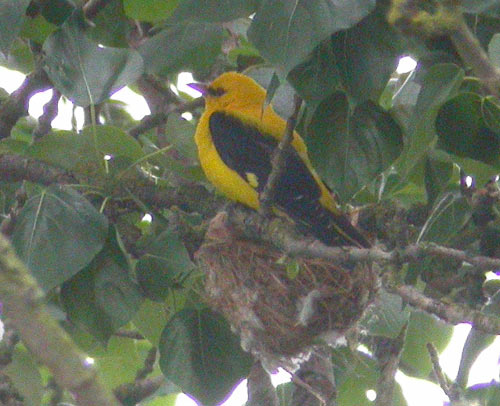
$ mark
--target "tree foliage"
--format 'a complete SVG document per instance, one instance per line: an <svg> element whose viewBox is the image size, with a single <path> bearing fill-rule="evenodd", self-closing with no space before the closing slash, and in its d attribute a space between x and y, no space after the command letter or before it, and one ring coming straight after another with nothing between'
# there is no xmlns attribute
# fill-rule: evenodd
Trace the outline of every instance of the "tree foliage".
<svg viewBox="0 0 500 406"><path fill-rule="evenodd" d="M35 405L79 402L71 395L81 390L68 358L57 371L40 363L59 348L33 348L24 335L35 322L18 318L10 303L44 308L76 345L73 353L90 356L99 375L94 384L115 395L121 404L174 405L176 394L184 391L205 405L219 405L250 371L253 357L242 349L228 322L204 301L204 273L195 257L209 222L226 202L210 187L198 164L193 135L203 102L176 89L179 72L190 71L198 81L208 81L227 70L243 71L268 89L268 98L286 119L293 108L294 93L304 100L297 129L305 139L313 165L344 207L357 206L358 225L378 244L371 250L347 251L352 261L371 261L380 274L381 289L345 347L331 349L329 359L334 372L338 406L370 405L365 391L372 389L396 406L407 404L394 377L395 371L439 383L454 404L466 399L489 405L500 403L500 386L494 382L468 388L466 377L475 359L500 331L498 283L486 280L486 272L499 269L500 235L498 173L500 169L500 4L498 0L431 1L379 0L334 1L328 0L4 0L0 2L0 65L26 73L26 80L13 94L0 94L0 228L22 262L12 261L8 243L0 252L0 281L6 281L0 295L6 332L0 344L0 403ZM463 350L457 381L439 379L441 371L432 354L445 348L455 325L463 321L474 325ZM85 127L65 131L51 128L61 98L85 109ZM138 122L110 95L127 85L146 99L152 114ZM28 116L27 105L33 94L52 88L53 96L38 119ZM20 276L14 287L7 271L29 269L42 291L33 299ZM292 383L278 389L281 405L297 404ZM399 58L410 55L419 63L414 70L397 74ZM338 251L307 250L307 254L334 258ZM291 279L301 271L284 253ZM22 300L11 302L18 290ZM362 343L370 354L358 350ZM183 119L188 111L194 120Z"/></svg>

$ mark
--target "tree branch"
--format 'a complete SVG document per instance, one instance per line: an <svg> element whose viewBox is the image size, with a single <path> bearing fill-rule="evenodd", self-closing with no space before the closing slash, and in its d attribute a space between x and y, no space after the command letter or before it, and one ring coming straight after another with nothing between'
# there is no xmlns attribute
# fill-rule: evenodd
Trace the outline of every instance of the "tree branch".
<svg viewBox="0 0 500 406"><path fill-rule="evenodd" d="M42 69L39 69L27 76L21 86L11 94L9 98L0 105L0 139L2 139L10 136L10 132L19 119L27 114L28 110L28 104L31 97L38 92L46 90L50 88L50 82L46 74Z"/></svg>
<svg viewBox="0 0 500 406"><path fill-rule="evenodd" d="M283 174L286 169L286 159L290 149L293 138L294 130L302 102L302 101L298 95L294 95L294 111L287 121L284 135L273 153L272 162L271 160L272 168L265 186L260 196L260 211L262 215L269 216L272 212L272 205L274 200L275 190L279 179Z"/></svg>
<svg viewBox="0 0 500 406"><path fill-rule="evenodd" d="M4 308L5 315L12 323L26 347L50 370L57 383L71 392L79 405L86 406L103 405L116 406L117 403L112 394L101 383L94 368L86 362L86 355L80 351L67 334L50 315L44 304L44 295L36 283L30 272L17 256L12 246L4 236L0 234L0 295Z"/></svg>
<svg viewBox="0 0 500 406"><path fill-rule="evenodd" d="M7 182L14 182L27 181L43 185L48 185L56 183L66 184L67 183L75 183L76 181L74 177L69 173L63 170L55 168L51 166L35 160L25 158L15 155L0 155L0 180Z"/></svg>
<svg viewBox="0 0 500 406"><path fill-rule="evenodd" d="M472 327L484 332L496 335L500 335L500 318L492 315L486 315L479 311L475 310L463 305L451 304L427 297L412 286L403 285L399 286L385 286L388 290L399 295L411 305L427 312L435 315L447 322L453 324L467 323L472 325Z"/></svg>
<svg viewBox="0 0 500 406"><path fill-rule="evenodd" d="M400 333L395 339L383 338L384 342L379 345L377 349L377 357L379 365L380 375L378 380L376 389L377 397L376 396L375 406L384 406L393 404L395 381L395 375L399 366L400 359L404 345L407 329L407 324L405 324Z"/></svg>
<svg viewBox="0 0 500 406"><path fill-rule="evenodd" d="M397 264L403 262L418 262L429 256L463 261L469 263L475 267L476 272L483 272L491 270L500 269L500 259L483 256L473 256L464 251L429 243L413 244L401 249L386 251L378 247L364 249L350 246L340 247L334 247L326 245L312 238L306 238L296 232L295 225L283 218L275 217L271 219L267 219L255 212L234 205L228 208L229 213L228 218L237 231L247 238L257 238L272 244L292 256L296 256L320 258L331 260L336 263L356 262L363 261Z"/></svg>
<svg viewBox="0 0 500 406"><path fill-rule="evenodd" d="M492 95L498 96L500 87L500 72L492 63L476 37L470 29L461 15L455 30L451 32L450 37L458 53L466 65L470 66L480 80Z"/></svg>
<svg viewBox="0 0 500 406"><path fill-rule="evenodd" d="M135 405L156 392L165 382L163 375L162 375L151 378L133 382L135 383L124 384L115 389L114 393L117 399L124 405Z"/></svg>
<svg viewBox="0 0 500 406"><path fill-rule="evenodd" d="M439 385L448 397L450 401L450 405L453 406L463 405L462 401L462 397L459 388L453 383L449 383L441 368L439 361L439 356L437 351L435 347L432 343L427 343L427 349L432 362L433 370Z"/></svg>
<svg viewBox="0 0 500 406"><path fill-rule="evenodd" d="M52 128L51 125L52 122L58 113L58 103L61 97L61 93L55 89L53 89L53 93L51 99L44 105L43 109L43 113L38 120L38 124L33 133L34 137L41 137L45 135L50 132Z"/></svg>

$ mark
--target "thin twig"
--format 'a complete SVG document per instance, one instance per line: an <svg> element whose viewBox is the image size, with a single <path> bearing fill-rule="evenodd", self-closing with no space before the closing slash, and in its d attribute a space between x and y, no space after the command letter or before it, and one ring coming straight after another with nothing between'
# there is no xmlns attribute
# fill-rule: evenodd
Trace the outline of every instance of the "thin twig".
<svg viewBox="0 0 500 406"><path fill-rule="evenodd" d="M448 397L450 401L451 406L461 404L461 395L460 391L457 386L453 383L449 383L449 381L444 374L440 365L438 352L435 347L432 343L427 343L427 349L432 362L433 370L439 385Z"/></svg>
<svg viewBox="0 0 500 406"><path fill-rule="evenodd" d="M386 286L389 291L398 295L411 305L427 312L435 315L447 322L453 324L467 323L478 330L491 334L500 335L500 318L492 315L486 315L480 311L472 309L462 304L458 305L443 302L426 296L415 288L411 286L402 285L400 286Z"/></svg>
<svg viewBox="0 0 500 406"><path fill-rule="evenodd" d="M129 338L137 340L143 340L146 338L139 333L140 332L121 329L119 329L113 333L113 335L118 337Z"/></svg>
<svg viewBox="0 0 500 406"><path fill-rule="evenodd" d="M286 169L286 159L291 147L295 127L302 102L301 98L297 94L294 97L294 111L287 121L285 131L283 137L280 141L273 154L272 161L272 168L267 180L266 184L260 196L260 213L265 216L269 216L272 212L272 206L276 189L276 185Z"/></svg>
<svg viewBox="0 0 500 406"><path fill-rule="evenodd" d="M203 106L204 101L203 98L198 98L189 102L181 104L176 105L172 105L163 112L152 114L144 117L139 124L132 128L128 131L129 135L135 138L151 129L159 126L164 124L168 120L168 116L173 113L181 113L186 111L190 111Z"/></svg>
<svg viewBox="0 0 500 406"><path fill-rule="evenodd" d="M493 64L479 42L477 38L472 32L463 18L461 16L456 28L450 35L450 37L458 53L466 65L470 66L474 72L492 95L498 96L500 87L500 71Z"/></svg>
<svg viewBox="0 0 500 406"><path fill-rule="evenodd" d="M152 395L166 382L164 377L161 375L150 378L137 381L133 383L125 384L121 385L114 390L114 393L117 399L124 405L134 405L140 402L146 398Z"/></svg>

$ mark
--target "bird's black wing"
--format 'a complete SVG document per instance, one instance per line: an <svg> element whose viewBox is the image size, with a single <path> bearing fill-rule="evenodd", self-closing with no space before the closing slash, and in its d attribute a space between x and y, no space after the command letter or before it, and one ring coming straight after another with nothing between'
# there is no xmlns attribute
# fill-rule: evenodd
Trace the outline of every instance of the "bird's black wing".
<svg viewBox="0 0 500 406"><path fill-rule="evenodd" d="M296 151L293 149L287 154L285 164L286 169L277 182L274 196L275 205L317 237L328 244L351 244L356 243L362 246L368 245L363 236L353 227L345 216L335 214L320 205L321 189L311 173ZM250 178L255 177L257 181L256 189L260 194L265 186L272 168L271 159L278 142L274 137L262 133L256 128L246 124L236 117L224 112L215 112L210 116L209 124L212 140L218 153L225 165L237 172L241 177L250 183ZM339 233L339 227L343 232Z"/></svg>

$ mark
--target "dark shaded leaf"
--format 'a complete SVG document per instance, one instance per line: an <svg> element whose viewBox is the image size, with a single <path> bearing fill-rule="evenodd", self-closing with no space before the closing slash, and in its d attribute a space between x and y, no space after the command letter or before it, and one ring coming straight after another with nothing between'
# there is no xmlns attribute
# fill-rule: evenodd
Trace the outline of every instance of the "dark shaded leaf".
<svg viewBox="0 0 500 406"><path fill-rule="evenodd" d="M49 2L43 2L42 5L41 12L43 16L49 22L56 25L62 25L67 18L69 18L72 13L75 9L74 3L70 0L53 0Z"/></svg>
<svg viewBox="0 0 500 406"><path fill-rule="evenodd" d="M76 275L70 280L64 283L61 289L61 300L70 320L78 326L82 327L89 332L104 345L113 332L130 321L140 306L142 299L137 284L132 280L127 260L119 247L114 229L110 229L107 242L103 249L86 268Z"/></svg>
<svg viewBox="0 0 500 406"><path fill-rule="evenodd" d="M337 71L344 88L352 98L359 102L369 99L377 102L391 75L396 69L400 55L403 49L402 44L403 40L399 32L389 25L386 18L386 12L379 5L376 10L352 28L335 33L331 39L331 48L334 54L333 62L337 67Z"/></svg>
<svg viewBox="0 0 500 406"><path fill-rule="evenodd" d="M224 22L233 20L240 17L247 17L256 11L258 1L254 0L179 0L179 4L173 15L173 19L177 21L189 20L192 21L219 22Z"/></svg>
<svg viewBox="0 0 500 406"><path fill-rule="evenodd" d="M489 128L486 124L482 114L482 100L479 95L472 93L462 93L445 103L440 109L436 118L436 131L439 136L439 147L458 156L474 159L489 164L500 165L500 136ZM489 119L494 123L492 116L494 105L489 102ZM497 110L495 116L500 116Z"/></svg>
<svg viewBox="0 0 500 406"><path fill-rule="evenodd" d="M426 348L427 343L432 343L440 353L450 341L453 331L453 326L445 323L430 315L419 311L412 311L401 358L401 366L404 372L412 376L423 378L427 378L432 369L432 364Z"/></svg>
<svg viewBox="0 0 500 406"><path fill-rule="evenodd" d="M113 48L107 48L91 41L88 36L86 24L80 12L75 12L62 26L62 27L47 38L43 46L46 57L46 64L45 69L52 82L58 90L76 104L84 107L93 104L97 104L109 97L112 93L133 82L143 73L143 61L137 51L131 49Z"/></svg>
<svg viewBox="0 0 500 406"><path fill-rule="evenodd" d="M175 315L166 326L162 334L159 347L160 357L160 368L165 376L180 387L183 391L193 396L206 406L218 405L228 396L230 392L248 373L252 364L252 358L240 348L239 338L232 333L228 324L221 316L209 310L184 309Z"/></svg>
<svg viewBox="0 0 500 406"><path fill-rule="evenodd" d="M374 402L367 398L366 394L368 390L376 390L377 381L379 377L379 373L376 361L367 355L358 351L353 352L345 346L332 350L332 360L337 388L337 401L339 405L372 406ZM396 382L393 398L393 405L404 406L407 404L401 390L400 386Z"/></svg>
<svg viewBox="0 0 500 406"><path fill-rule="evenodd" d="M93 127L87 127L79 134L68 131L53 131L28 147L25 154L31 157L65 169L87 174L100 172L103 176L106 171L104 164L104 156L108 154L111 159L107 162L107 172L121 173L131 165L142 158L144 154L140 145L135 139L119 128L101 125Z"/></svg>
<svg viewBox="0 0 500 406"><path fill-rule="evenodd" d="M381 290L379 297L377 301L376 305L372 306L362 320L361 325L368 331L370 335L378 336L382 336L390 338L394 338L398 337L402 329L409 319L410 315L409 308L404 306L402 299L397 295Z"/></svg>
<svg viewBox="0 0 500 406"><path fill-rule="evenodd" d="M220 52L223 38L223 33L222 28L219 24L205 23L193 23L188 22L184 23L174 24L169 25L159 33L145 41L138 49L144 60L145 69L147 73L158 73L162 75L166 75L180 71L184 69L197 71L206 69L211 66Z"/></svg>
<svg viewBox="0 0 500 406"><path fill-rule="evenodd" d="M194 266L183 243L175 233L167 230L158 236L156 240L151 244L146 253L138 261L136 265L136 273L139 284L146 296L153 300L164 300L168 295L171 289L179 286L183 279L193 270Z"/></svg>
<svg viewBox="0 0 500 406"><path fill-rule="evenodd" d="M433 148L436 137L434 125L437 114L440 108L448 99L454 95L463 81L464 73L458 66L451 64L438 64L430 68L425 75L422 81L422 86L418 96L417 103L413 111L409 122L407 131L408 137L404 150L397 162L397 167L403 176L407 176L410 172L421 160L428 151Z"/></svg>
<svg viewBox="0 0 500 406"><path fill-rule="evenodd" d="M340 30L350 28L373 10L375 6L375 0L356 0L348 2L336 2L329 0L286 0L280 1L264 0L255 16L251 26L248 32L248 36L264 58L273 64L282 76L286 76L289 71L304 61L307 57L320 42L326 39L332 34Z"/></svg>
<svg viewBox="0 0 500 406"><path fill-rule="evenodd" d="M24 14L31 0L3 0L0 6L0 50L4 55L8 55L12 44L22 28Z"/></svg>
<svg viewBox="0 0 500 406"><path fill-rule="evenodd" d="M460 229L465 225L472 215L472 208L466 198L457 191L453 192L444 192L436 201L426 222L422 228L417 241L428 241L446 245L451 239L455 237Z"/></svg>
<svg viewBox="0 0 500 406"><path fill-rule="evenodd" d="M61 188L57 186L51 186L38 195L30 199L23 208L17 219L12 237L12 241L20 257L31 270L44 289L49 290L67 280L88 264L103 247L107 233L107 219L94 208L82 195L70 188Z"/></svg>
<svg viewBox="0 0 500 406"><path fill-rule="evenodd" d="M448 184L453 172L453 164L449 156L438 154L437 151L428 155L425 161L425 169L424 180L427 196L427 201L429 205L432 205L436 199L444 190Z"/></svg>
<svg viewBox="0 0 500 406"><path fill-rule="evenodd" d="M335 93L321 103L315 111L309 124L307 142L313 164L327 184L333 187L342 199L348 199L392 164L402 151L403 143L401 130L397 124L390 115L371 102L367 102L357 106L351 115L346 96L342 93Z"/></svg>
<svg viewBox="0 0 500 406"><path fill-rule="evenodd" d="M107 4L92 20L93 25L89 28L88 33L89 37L96 43L109 47L128 48L132 28L129 20L125 14L123 5L121 0L111 0ZM111 20L113 24L109 24Z"/></svg>

